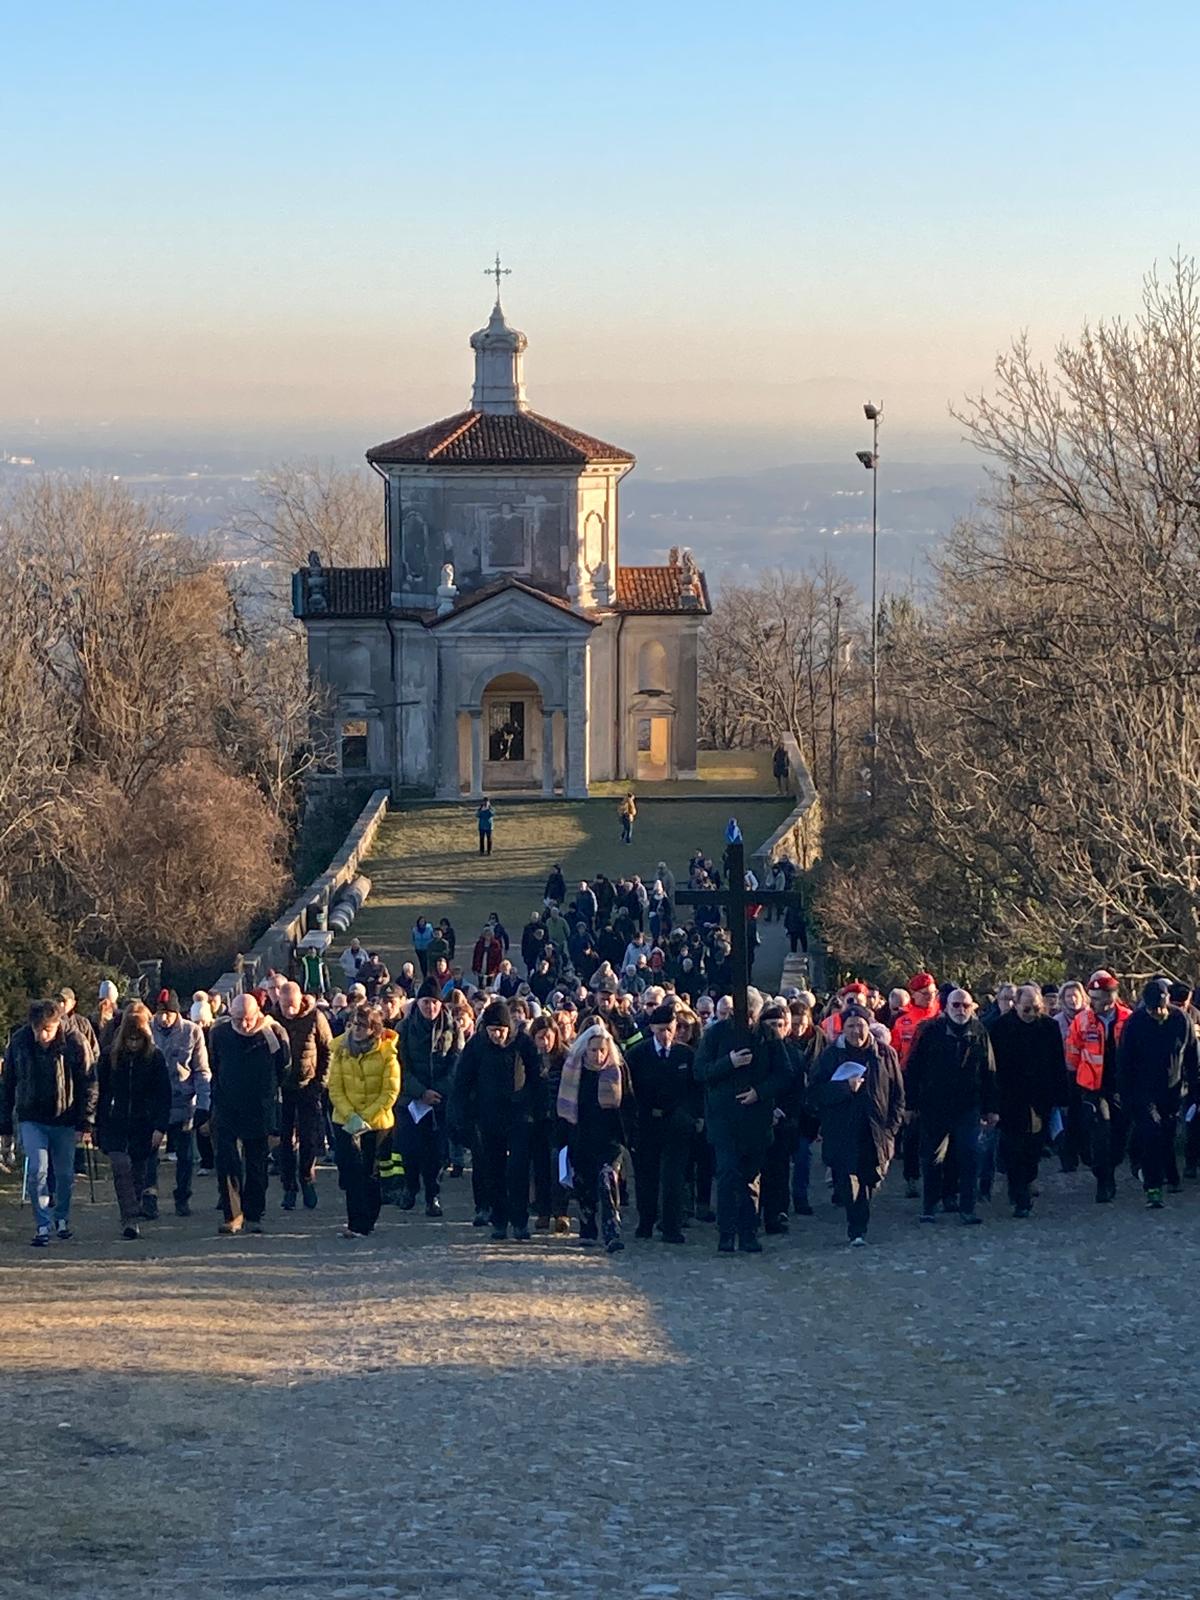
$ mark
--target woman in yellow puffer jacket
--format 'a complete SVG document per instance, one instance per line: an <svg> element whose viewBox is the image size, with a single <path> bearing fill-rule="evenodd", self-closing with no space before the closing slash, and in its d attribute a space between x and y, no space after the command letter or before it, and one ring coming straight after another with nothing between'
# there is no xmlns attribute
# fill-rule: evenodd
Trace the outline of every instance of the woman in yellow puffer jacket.
<svg viewBox="0 0 1200 1600"><path fill-rule="evenodd" d="M381 1208L381 1188L377 1170L379 1158L386 1153L388 1136L394 1124L393 1106L400 1091L401 1073L395 1033L385 1029L381 1012L375 1008L360 1005L350 1015L345 1033L334 1040L330 1054L329 1093L335 1130L335 1148L340 1184L346 1196L347 1222L342 1235L350 1239L365 1237L372 1232Z"/></svg>

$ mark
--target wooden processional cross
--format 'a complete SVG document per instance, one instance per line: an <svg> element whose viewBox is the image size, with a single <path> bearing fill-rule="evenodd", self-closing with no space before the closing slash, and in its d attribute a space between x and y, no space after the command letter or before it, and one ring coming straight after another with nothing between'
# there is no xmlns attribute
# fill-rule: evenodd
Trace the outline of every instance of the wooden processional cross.
<svg viewBox="0 0 1200 1600"><path fill-rule="evenodd" d="M736 1024L740 1032L747 1033L749 1029L747 990L750 976L749 949L747 934L747 909L754 906L773 905L789 906L801 904L800 888L784 891L747 889L743 838L736 819L731 818L725 832L726 846L723 860L727 886L725 890L686 890L677 892L675 899L678 904L716 906L725 911L729 928L732 974L732 994Z"/></svg>

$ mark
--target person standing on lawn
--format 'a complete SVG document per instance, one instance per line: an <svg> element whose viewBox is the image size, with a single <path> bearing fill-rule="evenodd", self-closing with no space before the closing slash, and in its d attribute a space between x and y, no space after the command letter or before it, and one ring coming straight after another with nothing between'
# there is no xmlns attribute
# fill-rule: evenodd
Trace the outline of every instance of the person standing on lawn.
<svg viewBox="0 0 1200 1600"><path fill-rule="evenodd" d="M621 826L621 843L626 844L632 844L634 823L637 815L637 808L635 794L631 791L626 793L618 808L618 813Z"/></svg>
<svg viewBox="0 0 1200 1600"><path fill-rule="evenodd" d="M494 814L494 809L489 798L484 795L476 812L478 835L479 854L491 856L492 851Z"/></svg>

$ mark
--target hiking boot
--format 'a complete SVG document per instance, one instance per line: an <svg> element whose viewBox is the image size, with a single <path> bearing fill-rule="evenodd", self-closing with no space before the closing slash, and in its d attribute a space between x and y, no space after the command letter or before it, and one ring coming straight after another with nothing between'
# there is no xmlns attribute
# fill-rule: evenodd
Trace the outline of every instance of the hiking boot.
<svg viewBox="0 0 1200 1600"><path fill-rule="evenodd" d="M186 1200L175 1201L174 1211L176 1216L185 1218L191 1216L191 1210L190 1203Z"/></svg>
<svg viewBox="0 0 1200 1600"><path fill-rule="evenodd" d="M439 1219L443 1217L443 1210L439 1200L436 1198L428 1202L425 1208L425 1214L427 1218L435 1219Z"/></svg>
<svg viewBox="0 0 1200 1600"><path fill-rule="evenodd" d="M1163 1192L1161 1188L1152 1188L1146 1190L1145 1197L1146 1203L1149 1208L1156 1209L1162 1209L1164 1205Z"/></svg>
<svg viewBox="0 0 1200 1600"><path fill-rule="evenodd" d="M55 1235L60 1242L67 1242L73 1238L73 1231L68 1222L61 1220L56 1220L54 1226Z"/></svg>
<svg viewBox="0 0 1200 1600"><path fill-rule="evenodd" d="M149 1192L143 1194L141 1202L141 1215L144 1220L155 1221L159 1219L159 1204L157 1195Z"/></svg>
<svg viewBox="0 0 1200 1600"><path fill-rule="evenodd" d="M301 1191L304 1208L309 1210L316 1209L318 1202L318 1195L315 1183L301 1181Z"/></svg>
<svg viewBox="0 0 1200 1600"><path fill-rule="evenodd" d="M285 1211L291 1212L295 1209L298 1197L298 1190L290 1189L284 1191L281 1203L281 1208Z"/></svg>
<svg viewBox="0 0 1200 1600"><path fill-rule="evenodd" d="M241 1233L243 1228L243 1218L239 1217L228 1221L224 1221L218 1226L218 1235L232 1236Z"/></svg>
<svg viewBox="0 0 1200 1600"><path fill-rule="evenodd" d="M137 1240L141 1238L140 1230L136 1223L130 1222L123 1227L122 1237L126 1240Z"/></svg>
<svg viewBox="0 0 1200 1600"><path fill-rule="evenodd" d="M736 1246L735 1239L731 1236L720 1236L718 1243L718 1253L734 1253Z"/></svg>

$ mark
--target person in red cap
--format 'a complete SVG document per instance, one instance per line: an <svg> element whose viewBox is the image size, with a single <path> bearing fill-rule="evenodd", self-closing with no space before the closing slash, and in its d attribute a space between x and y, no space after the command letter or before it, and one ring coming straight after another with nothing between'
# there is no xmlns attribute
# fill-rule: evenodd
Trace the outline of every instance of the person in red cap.
<svg viewBox="0 0 1200 1600"><path fill-rule="evenodd" d="M1118 1046L1126 1022L1132 1012L1118 1000L1118 981L1109 971L1100 968L1087 981L1089 1005L1073 1019L1065 1039L1066 1064L1079 1086L1085 1123L1090 1135L1091 1165L1097 1181L1096 1201L1103 1204L1116 1198L1115 1171L1124 1157L1128 1135L1128 1120L1120 1102L1118 1083Z"/></svg>
<svg viewBox="0 0 1200 1600"><path fill-rule="evenodd" d="M935 978L931 973L922 971L908 979L909 1002L902 1007L892 1026L892 1044L896 1051L902 1072L906 1071L909 1054L918 1029L923 1023L937 1017L941 1011ZM902 1134L902 1151L906 1198L919 1198L921 1191L920 1142L919 1127L915 1111L908 1111Z"/></svg>
<svg viewBox="0 0 1200 1600"><path fill-rule="evenodd" d="M822 1023L822 1029L828 1041L832 1043L840 1036L842 1025L842 1014L845 1008L852 1004L858 1004L866 1008L869 994L869 987L865 982L854 980L844 986L839 992L834 1001L834 1008Z"/></svg>

